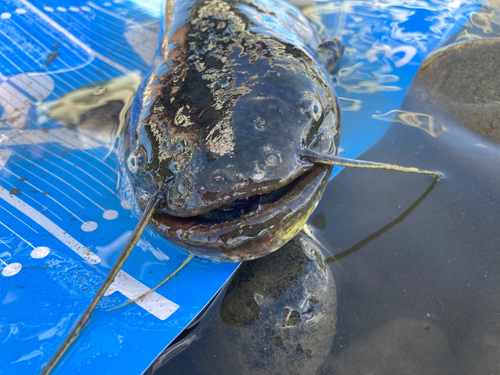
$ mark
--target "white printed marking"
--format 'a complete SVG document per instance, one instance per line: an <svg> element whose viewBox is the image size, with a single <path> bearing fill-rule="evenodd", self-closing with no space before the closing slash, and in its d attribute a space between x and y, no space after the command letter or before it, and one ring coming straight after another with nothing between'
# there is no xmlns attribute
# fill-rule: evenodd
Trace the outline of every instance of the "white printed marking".
<svg viewBox="0 0 500 375"><path fill-rule="evenodd" d="M2 149L0 151L0 170L5 166L10 157L11 153L11 151L10 150ZM1 140L0 143L1 145Z"/></svg>
<svg viewBox="0 0 500 375"><path fill-rule="evenodd" d="M23 137L15 140L12 139L3 135L0 140L2 144L6 146L23 145L34 143L39 143L40 141L58 143L65 142L65 147L76 150L92 149L101 146L101 144L86 138L79 137L74 131L63 128L58 129L51 129L47 132L40 130L26 130L22 132ZM75 142L73 144L69 141Z"/></svg>
<svg viewBox="0 0 500 375"><path fill-rule="evenodd" d="M70 6L69 9L70 11L75 12L79 12L79 9L78 8L74 6Z"/></svg>
<svg viewBox="0 0 500 375"><path fill-rule="evenodd" d="M103 216L104 219L109 220L113 220L117 218L118 216L118 212L115 210L108 210L104 212L102 216Z"/></svg>
<svg viewBox="0 0 500 375"><path fill-rule="evenodd" d="M46 66L42 65L38 59L36 59L27 52L29 50L27 50L20 45L16 40L12 38L7 34L5 34L0 28L0 33L2 34L10 41L23 53L31 59L34 63L38 64L40 68L44 69L45 67Z"/></svg>
<svg viewBox="0 0 500 375"><path fill-rule="evenodd" d="M32 160L31 159L31 164L36 167L51 175L69 187L77 192L82 196L92 203L97 207L103 211L105 211L104 208L103 208L89 197L82 192L71 184L57 175L46 169L38 164ZM14 154L24 159L26 159L21 155L14 151L12 151L13 153ZM72 213L74 217L83 222L77 215Z"/></svg>
<svg viewBox="0 0 500 375"><path fill-rule="evenodd" d="M10 81L24 89L28 88L27 93L29 94L33 94L33 89L37 89L36 99L41 100L48 96L54 87L54 81L49 77L41 79L35 79L32 81L33 87L26 87L26 80L29 76L22 74L11 78L7 81L0 84L0 105L4 107L4 112L2 116L2 120L7 121L11 127L18 128L23 128L25 126L29 111L33 103L30 99L12 86L9 82Z"/></svg>
<svg viewBox="0 0 500 375"><path fill-rule="evenodd" d="M47 247L43 246L39 246L32 250L31 254L30 254L32 258L40 259L45 257L50 253L50 249Z"/></svg>
<svg viewBox="0 0 500 375"><path fill-rule="evenodd" d="M101 262L100 257L93 253L48 218L18 198L9 194L7 190L0 186L0 197L37 223L49 232L75 252L89 262L89 263L96 264Z"/></svg>
<svg viewBox="0 0 500 375"><path fill-rule="evenodd" d="M11 246L10 246L1 239L0 238L0 242L6 246L10 249L11 249Z"/></svg>
<svg viewBox="0 0 500 375"><path fill-rule="evenodd" d="M55 86L54 80L48 75L38 75L21 74L9 78L9 83L14 83L18 87L29 95L40 101L44 99L51 94ZM22 29L24 32L28 33L26 30Z"/></svg>
<svg viewBox="0 0 500 375"><path fill-rule="evenodd" d="M54 28L86 52L94 56L123 73L128 74L132 73L130 70L108 58L96 51L91 48L86 44L69 32L64 28L33 5L26 0L19 0L21 3Z"/></svg>
<svg viewBox="0 0 500 375"><path fill-rule="evenodd" d="M22 73L23 71L23 69L22 69L10 59L3 53L0 50L0 55L8 61L9 61L9 63L15 67L18 71Z"/></svg>
<svg viewBox="0 0 500 375"><path fill-rule="evenodd" d="M99 225L95 222L91 221L86 221L88 222L84 222L81 226L81 229L86 232L90 232L96 230L98 226Z"/></svg>
<svg viewBox="0 0 500 375"><path fill-rule="evenodd" d="M26 240L16 232L9 227L7 225L0 221L0 225L1 225L11 232L12 233L19 238L24 242L30 246L30 247L35 248L30 242Z"/></svg>
<svg viewBox="0 0 500 375"><path fill-rule="evenodd" d="M1 14L0 17L2 19L9 19L11 17L11 13L5 12Z"/></svg>
<svg viewBox="0 0 500 375"><path fill-rule="evenodd" d="M88 6L82 6L80 9L83 11L88 12L92 11L91 10Z"/></svg>
<svg viewBox="0 0 500 375"><path fill-rule="evenodd" d="M93 47L100 47L104 49L109 48L105 45L115 45L114 51L114 55L121 58L131 64L135 65L139 70L140 66L138 62L135 58L128 56L128 54L123 54L117 51L123 50L124 44L116 41L116 38L108 37L108 34L112 36L114 33L119 39L122 35L122 33L115 32L114 30L101 26L100 30L96 31L96 27L91 27L89 28L87 23L81 22L76 18L74 18L70 21L68 21L64 18L59 15L55 16L60 20L60 24L67 27L69 29L72 27L77 27L81 30L88 30L90 34L87 38L91 39ZM92 39L92 33L100 35ZM97 42L98 40L102 42L109 42L107 43L101 43ZM84 37L82 37L82 41L84 41ZM153 45L157 45L154 42ZM66 22L66 25L63 23Z"/></svg>
<svg viewBox="0 0 500 375"><path fill-rule="evenodd" d="M2 271L2 275L7 277L15 275L22 269L22 265L19 263L11 263L4 267Z"/></svg>
<svg viewBox="0 0 500 375"><path fill-rule="evenodd" d="M59 6L57 8L56 6L56 10L60 12L66 12L67 10L66 8Z"/></svg>
<svg viewBox="0 0 500 375"><path fill-rule="evenodd" d="M75 164L70 163L69 161L63 158L49 150L35 143L31 143L36 147L40 148L42 150L61 160L65 163L87 175L89 177L108 190L112 194L116 193L115 192L84 170ZM104 195L94 188L78 177L72 173L67 169L58 165L49 159L45 160L50 163L55 167L70 175L74 178L79 181L104 199ZM44 155L40 153L39 156L43 157ZM97 206L100 208L104 211L103 207Z"/></svg>
<svg viewBox="0 0 500 375"><path fill-rule="evenodd" d="M132 300L141 296L151 290L148 287L132 277L124 271L119 271L114 281L104 295L108 296L114 292L118 291L128 298ZM161 320L165 320L176 311L180 307L178 305L155 292L154 292L143 299L135 301L137 304Z"/></svg>
<svg viewBox="0 0 500 375"><path fill-rule="evenodd" d="M33 173L27 169L23 169L28 173L39 179L53 188L58 191L72 201L77 205L83 209L84 207L81 205L68 195L53 185L42 178ZM82 222L84 221L80 219L64 205L49 195L46 196L73 216ZM32 184L25 179L25 183L34 188L40 193L44 194L44 192L36 186ZM19 179L22 177L13 172L7 168L3 169ZM22 169L24 168L11 160L12 164Z"/></svg>
<svg viewBox="0 0 500 375"><path fill-rule="evenodd" d="M43 9L47 12L53 12L54 10L54 8L46 6L45 5Z"/></svg>
<svg viewBox="0 0 500 375"><path fill-rule="evenodd" d="M19 8L15 10L15 13L19 15L25 14L26 12L26 10L21 8Z"/></svg>
<svg viewBox="0 0 500 375"><path fill-rule="evenodd" d="M77 165L70 162L64 158L56 154L42 146L36 143L31 143L35 146L48 153L67 164L74 168L75 168L85 174L90 178L106 189L112 194L116 193L96 178L83 169ZM67 170L54 164L57 167L61 169L83 183L102 197L105 197L101 193L94 189L79 178L71 173Z"/></svg>
<svg viewBox="0 0 500 375"><path fill-rule="evenodd" d="M29 195L21 191L20 194L22 194L33 201L41 207L41 211L48 211L56 217L57 219L62 220L61 218L46 206L45 206L41 203ZM16 186L15 186L6 180L0 177L0 181L1 181L7 185L11 186L12 188L16 188ZM1 170L3 166L1 164L1 159L0 161L0 168Z"/></svg>
<svg viewBox="0 0 500 375"><path fill-rule="evenodd" d="M29 225L6 209L4 207L0 206L1 210L2 209L16 219L25 225L34 232L38 234L38 231L34 229Z"/></svg>
<svg viewBox="0 0 500 375"><path fill-rule="evenodd" d="M120 20L123 21L128 24L132 23L133 24L140 25L139 23L134 21L133 19L129 19L119 15L119 14L98 6L94 3L90 1L86 3L95 9L100 11L110 16Z"/></svg>
<svg viewBox="0 0 500 375"><path fill-rule="evenodd" d="M78 71L92 62L95 56L87 55L87 60L79 65L73 66L69 66L64 59L59 58L58 61L62 62L66 69L61 69L51 70L47 72L33 72L25 74L30 77L42 76L47 76L47 74L51 74L69 72L69 71L74 72L77 74L89 83L93 83L95 82ZM31 39L33 40L50 55L54 51L47 48L47 46L42 43L31 33ZM73 90L76 90L76 87L72 85L60 76L59 75L58 80L66 85ZM12 19L11 18L11 23L13 24L27 35L29 34L27 31ZM35 24L38 23L38 20L30 17L27 14L27 22L31 21ZM66 46L71 49L72 46L67 44L63 39L60 43L61 46ZM40 24L39 29L41 34L47 33ZM51 31L48 31L47 34L51 34Z"/></svg>

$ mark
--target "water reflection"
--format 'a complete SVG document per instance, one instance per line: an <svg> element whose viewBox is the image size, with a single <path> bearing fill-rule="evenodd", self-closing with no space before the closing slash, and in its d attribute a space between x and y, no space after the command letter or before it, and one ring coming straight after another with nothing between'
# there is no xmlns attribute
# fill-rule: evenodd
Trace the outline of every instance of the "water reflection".
<svg viewBox="0 0 500 375"><path fill-rule="evenodd" d="M364 239L348 249L340 253L330 257L325 260L325 263L330 263L338 261L345 257L352 254L356 252L371 242L384 234L399 224L409 216L413 211L431 192L436 184L438 180L434 180L430 187L407 209L399 216L393 221L388 224L379 230L373 233Z"/></svg>
<svg viewBox="0 0 500 375"><path fill-rule="evenodd" d="M425 114L419 113L414 113L406 111L398 110L393 110L384 114L378 114L372 115L372 118L379 120L392 122L396 122L421 129L425 131L432 136L435 137L439 136L441 133L447 131L447 129L441 122L437 120L433 117Z"/></svg>

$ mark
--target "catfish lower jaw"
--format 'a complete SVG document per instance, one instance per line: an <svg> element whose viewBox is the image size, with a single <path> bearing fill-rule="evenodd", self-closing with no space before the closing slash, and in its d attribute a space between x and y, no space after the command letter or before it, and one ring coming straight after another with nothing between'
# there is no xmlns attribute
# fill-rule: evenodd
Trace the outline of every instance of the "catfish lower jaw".
<svg viewBox="0 0 500 375"><path fill-rule="evenodd" d="M176 217L157 211L149 222L159 233L170 241L198 256L218 261L231 261L235 262L254 259L270 253L278 249L292 238L300 231L322 196L332 170L331 166L316 165L313 169L305 173L286 186L274 192L264 194L258 203L253 201L259 198L251 197L248 202L243 202L246 211L239 217L234 215L232 220L225 220L231 218L231 214L224 215L224 210L227 206L221 206L213 212L191 217ZM222 213L222 220L215 217Z"/></svg>

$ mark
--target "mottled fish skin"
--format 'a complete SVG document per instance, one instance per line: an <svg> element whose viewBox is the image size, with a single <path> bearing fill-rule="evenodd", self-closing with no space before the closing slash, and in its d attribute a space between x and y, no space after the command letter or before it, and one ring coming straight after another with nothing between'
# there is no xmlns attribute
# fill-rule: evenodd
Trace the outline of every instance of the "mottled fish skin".
<svg viewBox="0 0 500 375"><path fill-rule="evenodd" d="M140 206L144 205L154 191L161 189L166 199L150 223L166 238L199 255L218 260L237 261L256 258L275 250L295 235L316 206L331 173L331 167L322 167L300 160L298 151L309 148L323 154L336 155L340 134L339 108L328 74L317 53L321 39L301 13L291 5L282 1L203 0L199 1L170 1L166 3L157 59L139 88L128 115L124 131L124 154L131 182ZM255 210L250 213L247 198L287 187L293 180L295 187L280 201L261 215ZM215 223L210 211L218 208L218 212L234 210L234 201L239 197L246 205L239 219L228 222Z"/></svg>

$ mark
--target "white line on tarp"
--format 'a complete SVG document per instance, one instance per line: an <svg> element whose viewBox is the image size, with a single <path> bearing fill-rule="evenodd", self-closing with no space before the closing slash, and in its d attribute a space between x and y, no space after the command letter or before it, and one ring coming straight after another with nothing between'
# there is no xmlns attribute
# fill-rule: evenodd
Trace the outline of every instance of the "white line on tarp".
<svg viewBox="0 0 500 375"><path fill-rule="evenodd" d="M78 46L88 53L97 57L97 58L125 74L129 74L132 72L130 70L118 63L108 58L96 51L69 32L51 18L41 11L28 1L24 0L17 0L21 3L27 7L27 8L53 27Z"/></svg>
<svg viewBox="0 0 500 375"><path fill-rule="evenodd" d="M140 282L122 270L118 272L113 283L106 292L105 297L116 291L118 291L131 300L133 300L150 291L150 288ZM157 293L156 291L145 297L137 300L134 302L161 320L165 320L176 311L180 306Z"/></svg>
<svg viewBox="0 0 500 375"><path fill-rule="evenodd" d="M79 242L47 217L26 203L15 196L9 193L9 191L0 186L0 198L8 203L40 225L60 241L62 242L79 255L90 263L95 264L100 263L101 261L100 257L93 253L86 247Z"/></svg>
<svg viewBox="0 0 500 375"><path fill-rule="evenodd" d="M86 247L53 222L47 217L17 197L11 194L4 187L0 186L0 198L8 203L37 223L79 255L90 263L95 264L102 262L100 257L92 252ZM161 320L165 320L177 310L180 306L155 292L142 299L135 302L141 307L156 317ZM151 289L125 272L120 271L105 295L109 295L116 291L118 291L126 297L130 299L134 299L144 294ZM0 170L4 166L10 155L9 150L0 150Z"/></svg>

